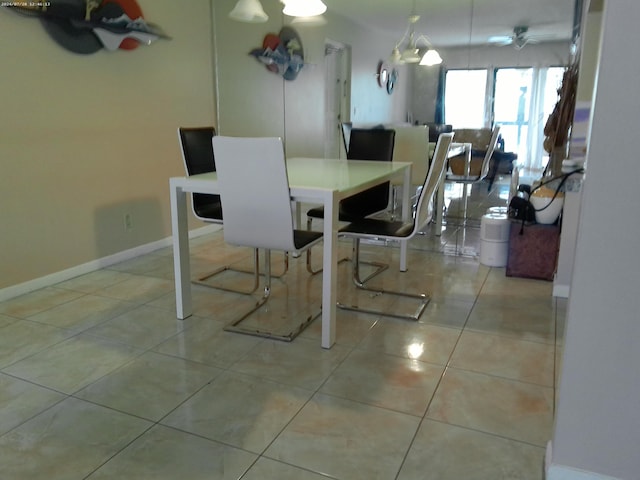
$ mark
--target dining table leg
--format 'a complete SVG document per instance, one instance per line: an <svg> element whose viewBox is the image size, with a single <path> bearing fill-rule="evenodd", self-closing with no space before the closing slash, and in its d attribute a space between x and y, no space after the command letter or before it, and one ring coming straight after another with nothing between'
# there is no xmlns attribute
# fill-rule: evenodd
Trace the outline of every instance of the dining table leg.
<svg viewBox="0 0 640 480"><path fill-rule="evenodd" d="M335 342L336 338L336 320L337 286L338 240L338 199L335 192L327 192L324 203L323 238L323 261L322 284L322 322L321 345L324 348L331 348Z"/></svg>
<svg viewBox="0 0 640 480"><path fill-rule="evenodd" d="M178 319L184 319L192 315L192 302L190 276L190 260L187 211L187 203L186 194L182 188L174 184L173 179L170 179L170 197L171 215L172 235L176 300L176 311Z"/></svg>

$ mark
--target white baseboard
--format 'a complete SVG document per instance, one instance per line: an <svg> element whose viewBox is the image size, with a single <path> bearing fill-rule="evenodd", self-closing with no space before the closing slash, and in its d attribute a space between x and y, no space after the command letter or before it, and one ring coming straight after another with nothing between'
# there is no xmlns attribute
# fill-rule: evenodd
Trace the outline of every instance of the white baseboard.
<svg viewBox="0 0 640 480"><path fill-rule="evenodd" d="M553 296L556 297L565 298L569 298L570 289L570 285L554 285L553 288Z"/></svg>
<svg viewBox="0 0 640 480"><path fill-rule="evenodd" d="M552 443L550 440L547 445L545 456L545 480L622 480L612 477L598 474L561 465L554 464L552 460Z"/></svg>
<svg viewBox="0 0 640 480"><path fill-rule="evenodd" d="M579 470L564 466L552 464L546 474L545 479L548 480L622 480L613 477L596 474L596 473Z"/></svg>
<svg viewBox="0 0 640 480"><path fill-rule="evenodd" d="M76 266L22 283L5 288L0 290L0 301L7 300L39 289L44 288L99 269L152 252L159 249L172 245L172 237L166 237L166 238L101 258ZM194 238L215 232L221 229L221 225L209 225L189 231L189 238Z"/></svg>

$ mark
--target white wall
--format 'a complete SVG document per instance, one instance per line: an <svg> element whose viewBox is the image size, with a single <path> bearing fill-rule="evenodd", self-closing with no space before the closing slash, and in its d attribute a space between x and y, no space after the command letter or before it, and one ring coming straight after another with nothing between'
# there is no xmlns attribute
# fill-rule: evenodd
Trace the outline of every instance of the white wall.
<svg viewBox="0 0 640 480"><path fill-rule="evenodd" d="M43 286L41 279L72 271L79 265L95 265L101 259L166 239L170 234L168 178L184 174L176 131L179 126L215 125L223 134L287 136L288 154L324 155L324 44L326 37L353 46L353 119L379 122L405 119L410 78L402 72L396 92L390 96L376 84L377 62L390 53L394 39L374 38L360 26L329 13L325 27L298 27L310 65L292 83L266 71L248 52L261 44L266 33L279 30L285 21L279 1L264 2L271 19L265 24L238 23L227 18L236 0L138 0L147 21L159 24L172 38L130 51L100 52L90 55L73 54L53 42L36 19L22 16L0 7L0 62L2 66L0 158L2 162L0 224L0 298L7 298ZM123 217L130 212L134 227L126 231ZM190 218L191 227L203 226Z"/></svg>
<svg viewBox="0 0 640 480"><path fill-rule="evenodd" d="M288 155L316 156L322 157L324 153L325 104L325 77L324 48L326 39L341 43L351 48L351 120L355 122L377 123L405 121L407 109L407 100L411 95L411 78L405 67L399 67L400 77L394 93L390 95L378 85L376 77L378 62L389 55L394 45L394 38L385 38L343 17L338 16L329 11L325 14L326 24L317 26L291 25L299 33L307 64L294 81L285 81L279 75L269 72L252 57L248 55L249 51L262 45L262 40L267 33L278 33L283 25L289 25L292 19L281 13L282 4L278 2L264 2L263 6L269 17L268 23L256 24L241 23L229 19L227 15L237 0L216 0L214 4L218 109L220 133L227 135L270 135L284 137Z"/></svg>
<svg viewBox="0 0 640 480"><path fill-rule="evenodd" d="M568 316L559 392L559 399L547 480L591 479L612 477L627 480L638 479L640 475L640 335L640 257L637 250L640 233L637 211L640 202L637 189L640 182L640 164L635 139L640 121L640 97L637 93L637 80L640 76L640 64L637 60L636 47L640 41L637 20L640 16L640 4L635 0L617 0L604 3L602 44L593 110L587 172L584 187Z"/></svg>
<svg viewBox="0 0 640 480"><path fill-rule="evenodd" d="M7 8L0 8L0 63L2 70L2 87L0 91L0 159L2 166L0 177L0 290L167 237L170 233L168 177L184 174L176 133L177 126L213 124L214 118L210 0L190 0L188 9L175 0L138 0L146 19L161 26L174 39L163 40L129 51L101 51L88 55L80 55L65 50L51 39L37 19L19 15ZM127 212L132 215L133 229L125 230L124 217Z"/></svg>

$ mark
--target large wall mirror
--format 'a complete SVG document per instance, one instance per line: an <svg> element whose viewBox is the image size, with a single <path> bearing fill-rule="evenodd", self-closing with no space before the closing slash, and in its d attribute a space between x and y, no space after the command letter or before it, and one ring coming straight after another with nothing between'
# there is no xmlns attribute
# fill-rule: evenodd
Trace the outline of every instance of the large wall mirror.
<svg viewBox="0 0 640 480"><path fill-rule="evenodd" d="M570 41L534 44L521 49L483 45L464 45L439 49L444 61L442 66L430 67L403 65L398 68L399 76L392 95L379 86L377 74L380 61L386 61L397 39L394 35L362 25L332 11L330 2L322 25L294 24L291 18L282 14L282 4L275 0L263 0L262 4L270 19L264 23L242 23L230 19L228 14L235 6L237 0L217 0L213 4L214 20L215 73L218 129L222 134L250 136L279 136L284 139L288 155L321 156L335 156L331 134L338 135L338 130L329 133L337 110L341 120L372 124L406 122L421 123L434 121L438 93L444 70L509 67L525 67L540 68L566 65L570 57ZM285 26L292 26L300 36L306 64L295 80L290 81L270 72L248 53L253 49L261 46L266 34L279 32ZM460 38L472 38L474 0L464 0L471 13L460 34ZM327 60L334 52L332 48L343 45L346 53L332 64ZM336 77L327 73L332 68L339 70L340 88L329 88ZM397 9L400 22L411 8L408 3L407 10ZM366 6L367 0L352 0ZM345 69L340 70L340 62L347 62Z"/></svg>

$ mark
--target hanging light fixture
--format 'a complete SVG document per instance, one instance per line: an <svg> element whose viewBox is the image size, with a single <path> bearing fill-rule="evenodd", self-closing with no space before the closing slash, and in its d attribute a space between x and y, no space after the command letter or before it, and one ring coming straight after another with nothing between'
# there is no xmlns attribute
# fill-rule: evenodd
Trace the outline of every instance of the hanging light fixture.
<svg viewBox="0 0 640 480"><path fill-rule="evenodd" d="M326 5L320 0L281 0L285 5L282 12L286 15L296 17L312 17L323 14L327 9Z"/></svg>
<svg viewBox="0 0 640 480"><path fill-rule="evenodd" d="M238 0L238 1L233 10L229 13L229 17L238 21L250 23L262 23L268 21L268 16L265 12L259 0Z"/></svg>
<svg viewBox="0 0 640 480"><path fill-rule="evenodd" d="M397 43L392 52L389 62L393 64L411 64L418 63L421 65L436 65L442 63L442 59L429 40L425 35L419 35L417 38L414 31L414 25L421 18L417 15L413 14L409 16L407 29L402 37ZM417 44L422 41L426 43L428 50L423 54L420 53L420 48ZM408 39L405 47L401 51L401 45Z"/></svg>
<svg viewBox="0 0 640 480"><path fill-rule="evenodd" d="M432 66L441 64L443 60L439 54L435 49L429 49L422 57L418 65L428 66Z"/></svg>

